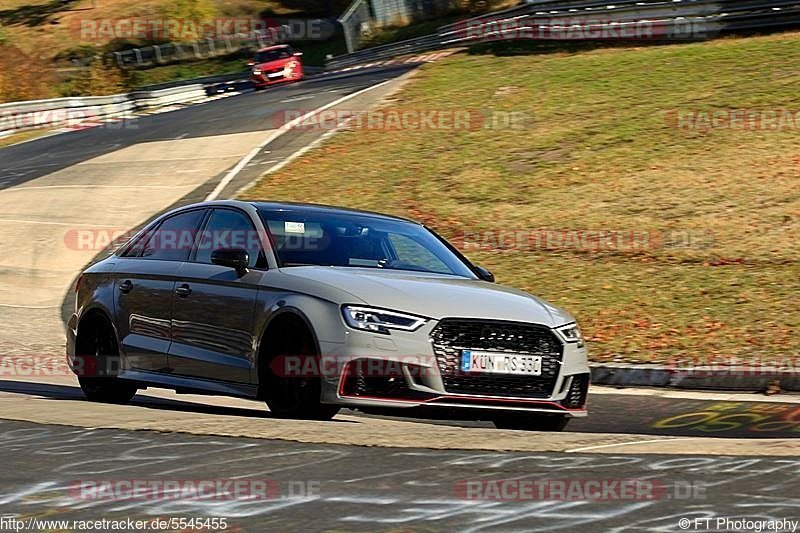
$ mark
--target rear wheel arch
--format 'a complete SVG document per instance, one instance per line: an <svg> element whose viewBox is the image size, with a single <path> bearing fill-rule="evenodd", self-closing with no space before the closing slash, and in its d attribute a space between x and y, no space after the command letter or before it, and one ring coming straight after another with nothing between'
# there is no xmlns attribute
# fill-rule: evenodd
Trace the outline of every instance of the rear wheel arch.
<svg viewBox="0 0 800 533"><path fill-rule="evenodd" d="M104 309L100 307L95 307L85 312L78 322L76 329L76 338L75 351L76 355L88 355L80 353L81 348L86 346L81 344L86 342L90 338L93 328L101 327L105 327L110 335L112 335L117 346L119 347L119 340L116 329L108 312Z"/></svg>
<svg viewBox="0 0 800 533"><path fill-rule="evenodd" d="M95 308L86 312L78 323L74 359L71 365L78 378L79 384L86 398L91 401L121 404L127 404L136 393L138 387L136 383L123 380L118 377L121 366L119 358L120 348L116 331L108 314L101 309Z"/></svg>

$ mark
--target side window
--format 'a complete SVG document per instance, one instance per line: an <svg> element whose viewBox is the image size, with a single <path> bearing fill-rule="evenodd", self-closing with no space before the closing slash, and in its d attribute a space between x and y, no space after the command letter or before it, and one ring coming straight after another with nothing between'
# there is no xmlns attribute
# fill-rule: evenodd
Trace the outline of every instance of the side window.
<svg viewBox="0 0 800 533"><path fill-rule="evenodd" d="M140 257L149 239L152 232L148 231L141 235L132 243L128 247L121 255L123 257Z"/></svg>
<svg viewBox="0 0 800 533"><path fill-rule="evenodd" d="M223 249L247 249L249 256L249 266L253 268L266 264L266 259L256 229L247 215L239 211L228 209L214 209L202 233L198 246L195 262L211 264L211 255L213 251Z"/></svg>
<svg viewBox="0 0 800 533"><path fill-rule="evenodd" d="M398 262L411 266L421 267L432 272L451 273L451 271L446 264L425 247L411 238L401 234L391 233L388 238L397 257Z"/></svg>
<svg viewBox="0 0 800 533"><path fill-rule="evenodd" d="M142 250L141 257L160 260L186 261L192 248L198 228L203 216L204 210L199 209L177 214L163 221L157 229L148 236L147 241Z"/></svg>

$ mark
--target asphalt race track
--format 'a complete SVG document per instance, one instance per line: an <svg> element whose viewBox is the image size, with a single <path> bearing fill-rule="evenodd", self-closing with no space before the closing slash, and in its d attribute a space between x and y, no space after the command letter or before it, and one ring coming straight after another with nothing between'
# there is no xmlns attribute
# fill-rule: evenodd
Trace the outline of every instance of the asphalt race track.
<svg viewBox="0 0 800 533"><path fill-rule="evenodd" d="M572 421L567 432L554 434L497 430L487 421L435 419L430 413L412 412L402 417L344 411L331 422L284 421L271 418L261 403L223 398L186 396L149 388L125 406L87 403L70 374L16 376L0 366L0 514L21 519L151 519L159 517L226 517L230 531L298 530L319 531L585 530L594 531L681 531L681 518L800 519L800 446L800 399L789 396L595 388L589 396L590 418ZM0 244L0 363L27 356L63 359L63 322L71 311L72 282L79 271L101 252L97 249L70 249L66 235L76 227L136 227L167 208L205 199L232 167L279 126L276 117L286 110L309 111L387 81L342 106L363 109L401 84L413 66L392 66L308 79L300 83L239 95L136 118L122 128L93 128L45 137L0 149L0 227L6 236ZM239 499L108 498L88 496L74 488L91 480L235 480L265 480L276 489L269 498ZM464 483L490 480L646 481L657 488L655 497L583 499L577 498L466 498ZM292 130L267 145L220 191L219 198L229 197L273 166L320 137L325 132ZM0 521L0 531L14 528Z"/></svg>
<svg viewBox="0 0 800 533"><path fill-rule="evenodd" d="M0 189L15 186L62 168L138 143L252 132L273 128L273 116L283 110L312 110L338 98L403 74L411 70L413 66L391 66L352 73L311 78L295 84L272 87L267 90L247 93L233 97L190 106L170 112L138 117L124 127L110 129L92 128L30 141L2 149L2 166L0 170ZM272 147L274 151L292 142L291 136ZM257 170L252 176L259 176Z"/></svg>
<svg viewBox="0 0 800 533"><path fill-rule="evenodd" d="M117 519L205 515L227 517L230 525L244 530L379 531L419 530L423 531L544 530L572 530L577 527L610 531L676 531L679 519L745 515L765 519L787 518L785 507L794 505L800 482L795 475L797 460L769 458L647 456L533 453L499 453L296 444L290 442L44 426L14 422L1 423L0 451L18 467L0 474L0 502L5 512L56 519L106 518ZM647 479L664 487L663 498L644 501L475 501L458 489L465 480L523 478L624 478ZM247 501L160 501L140 500L114 501L74 491L76 483L101 479L217 479L269 479L281 488L272 498ZM689 499L684 489L702 483L702 499Z"/></svg>

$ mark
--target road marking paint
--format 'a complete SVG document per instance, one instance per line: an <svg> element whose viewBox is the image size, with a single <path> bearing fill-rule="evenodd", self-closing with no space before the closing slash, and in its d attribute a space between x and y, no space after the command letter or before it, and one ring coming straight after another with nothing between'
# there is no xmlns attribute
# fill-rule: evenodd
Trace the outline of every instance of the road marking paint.
<svg viewBox="0 0 800 533"><path fill-rule="evenodd" d="M351 119L349 119L338 124L332 129L328 131L307 145L297 150L282 160L265 171L262 175L262 177L270 174L276 172L307 152L316 147L341 129ZM238 189L234 195L237 196L251 187L255 182L251 182ZM276 161L275 160L271 160L261 164L265 164Z"/></svg>
<svg viewBox="0 0 800 533"><path fill-rule="evenodd" d="M95 188L135 189L171 189L175 187L174 185L117 185L95 184L75 184L71 185L59 185L37 186L20 186L7 189L0 191L0 193L4 193L20 191L50 189L66 189Z"/></svg>
<svg viewBox="0 0 800 533"><path fill-rule="evenodd" d="M305 120L314 115L369 91L389 83L391 79L365 88L335 100L290 121L280 129L272 131L263 141L240 160L220 181L217 185L205 199L206 202L217 198L225 188L248 163L265 147L270 143L281 136L288 131L295 125L301 123Z"/></svg>
<svg viewBox="0 0 800 533"><path fill-rule="evenodd" d="M0 218L0 223L7 222L7 223L28 224L49 225L66 226L70 227L77 226L96 227L98 224L84 223L70 223L64 222L46 221L42 221L19 219L14 219Z"/></svg>
<svg viewBox="0 0 800 533"><path fill-rule="evenodd" d="M168 155L164 155L153 159L145 159L141 158L136 160L126 161L130 163L136 163L147 162L149 163L163 161L196 161L204 159L215 160L219 158L215 157L209 157L200 155L193 157L172 157ZM100 161L88 160L76 164L75 166L102 165L108 164L107 161ZM133 146L137 146L149 144L151 143L176 141L177 139L171 139L166 139L152 140L132 145ZM187 140L185 139L178 139L181 140Z"/></svg>
<svg viewBox="0 0 800 533"><path fill-rule="evenodd" d="M299 96L295 97L287 98L280 101L282 103L288 103L290 102L306 100L315 98L315 95L302 95L304 96Z"/></svg>
<svg viewBox="0 0 800 533"><path fill-rule="evenodd" d="M62 306L60 305L40 306L24 305L10 304L0 303L0 307L11 308L16 308L33 309L37 310L44 309L60 308Z"/></svg>
<svg viewBox="0 0 800 533"><path fill-rule="evenodd" d="M701 437L696 438L674 438L656 439L639 441L619 443L592 446L570 449L565 450L566 453L575 453L620 446L627 446L645 444L667 442L683 442L689 440L696 440Z"/></svg>

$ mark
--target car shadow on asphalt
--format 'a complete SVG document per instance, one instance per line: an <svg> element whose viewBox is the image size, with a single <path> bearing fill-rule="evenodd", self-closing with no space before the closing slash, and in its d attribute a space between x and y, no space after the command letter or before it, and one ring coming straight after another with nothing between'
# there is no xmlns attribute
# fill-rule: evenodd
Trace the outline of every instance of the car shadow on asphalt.
<svg viewBox="0 0 800 533"><path fill-rule="evenodd" d="M800 438L800 404L751 401L739 402L645 396L602 394L590 398L590 417L571 420L566 431L582 433L599 433L730 438L773 439ZM214 405L149 396L140 393L135 396L130 405L149 409L265 419L273 418L267 410ZM404 410L405 415L369 414L344 409L342 413L364 419L375 418L468 428L489 428L494 426L489 420L470 420L462 413L420 411ZM79 386L6 380L0 380L0 392L22 394L60 401L86 401ZM354 421L335 418L332 422L358 424Z"/></svg>
<svg viewBox="0 0 800 533"><path fill-rule="evenodd" d="M151 409L229 416L273 419L266 407L262 410L241 407L219 406L200 403L162 398L144 395L140 391L133 399L129 405ZM0 392L5 392L30 395L52 400L86 402L82 392L78 386L5 380L0 380ZM353 423L350 421L333 419L334 422L345 423Z"/></svg>
<svg viewBox="0 0 800 533"><path fill-rule="evenodd" d="M758 439L773 439L800 438L800 404L757 401L753 398L741 401L722 401L688 398L670 398L642 395L618 394L598 394L589 396L589 417L572 419L565 430L571 432L650 435L667 437L676 436ZM413 420L421 423L462 427L494 427L490 421L458 420L458 414L407 411L402 417L385 413L365 415L356 415L399 420Z"/></svg>

